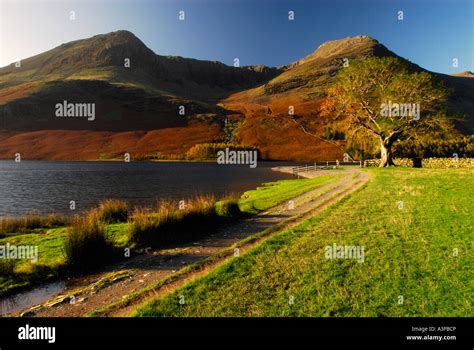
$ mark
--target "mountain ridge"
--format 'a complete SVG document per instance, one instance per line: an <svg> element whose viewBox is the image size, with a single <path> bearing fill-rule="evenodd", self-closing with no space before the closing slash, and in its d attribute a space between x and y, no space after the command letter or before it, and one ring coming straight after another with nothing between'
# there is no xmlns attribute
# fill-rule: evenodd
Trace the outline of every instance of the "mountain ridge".
<svg viewBox="0 0 474 350"><path fill-rule="evenodd" d="M0 79L14 73L23 73L26 79L37 79L46 78L50 75L57 79L67 79L73 77L79 77L93 69L100 77L109 79L114 82L120 82L134 80L138 83L159 85L168 83L182 85L183 81L197 83L208 82L211 87L218 87L225 91L248 86L262 81L278 73L279 69L258 65L254 66L232 67L217 61L200 60L175 56L167 56L157 55L132 33L124 30L96 35L92 37L65 43L45 52L20 61L21 67L16 67L14 63L0 69ZM124 67L127 59L130 67ZM219 74L220 80L216 78L215 74Z"/></svg>
<svg viewBox="0 0 474 350"><path fill-rule="evenodd" d="M288 106L293 106L298 117L307 119L319 132L323 132L318 110L327 89L339 69L352 60L374 56L381 57L400 57L373 38L362 35L329 41L322 44L307 56L285 66L271 67L260 65L233 67L217 61L206 61L176 56L161 56L156 54L130 31L116 31L66 43L38 55L22 60L20 69L13 64L0 69L0 130L0 157L7 157L15 148L28 153L32 159L47 159L52 155L47 143L67 143L88 131L91 140L101 133L115 133L129 139L122 148L116 145L92 148L87 145L87 140L81 141L85 150L82 156L74 152L73 159L90 159L93 154L102 157L113 157L122 152L133 150L140 153L183 153L197 142L222 141L229 130L229 125L234 125L231 131L233 141L259 146L265 158L288 160L319 160L326 157L330 159L341 156L340 149L305 135L288 117ZM93 123L54 117L54 105L60 100L94 102L97 106L98 117ZM462 110L474 111L474 80L434 73L456 89L453 103ZM174 147L159 146L147 136L152 130L161 130L158 134ZM25 142L30 137L44 151L34 151L26 147ZM170 135L179 135L177 140L170 141L162 130ZM185 115L178 115L179 106L186 106ZM424 69L410 62L410 67L417 71ZM130 59L130 68L123 66L126 58ZM199 130L205 136L196 138L195 131ZM18 141L18 133L23 133L22 142ZM68 158L62 152L61 158Z"/></svg>

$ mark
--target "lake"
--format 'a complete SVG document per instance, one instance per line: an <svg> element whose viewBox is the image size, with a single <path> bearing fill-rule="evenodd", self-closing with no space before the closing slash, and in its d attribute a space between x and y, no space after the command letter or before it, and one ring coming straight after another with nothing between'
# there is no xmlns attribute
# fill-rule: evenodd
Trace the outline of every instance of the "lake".
<svg viewBox="0 0 474 350"><path fill-rule="evenodd" d="M292 164L285 162L259 162L257 168L253 169L243 165L220 165L216 163L172 162L77 162L55 161L22 161L18 163L11 161L0 161L0 216L17 216L34 212L45 214L53 212L69 215L96 206L101 200L109 198L123 199L133 206L145 206L154 204L158 199L170 199L177 200L186 199L198 194L212 194L219 196L230 193L241 192L258 187L261 183L291 178L291 175L271 171L271 167ZM71 199L75 201L76 207L75 211L69 209Z"/></svg>

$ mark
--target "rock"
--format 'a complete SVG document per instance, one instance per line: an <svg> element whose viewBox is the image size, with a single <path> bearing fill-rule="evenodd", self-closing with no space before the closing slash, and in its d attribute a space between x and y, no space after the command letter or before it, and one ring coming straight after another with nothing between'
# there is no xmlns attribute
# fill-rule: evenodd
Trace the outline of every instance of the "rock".
<svg viewBox="0 0 474 350"><path fill-rule="evenodd" d="M36 313L31 310L28 310L20 314L20 317L33 317L35 314Z"/></svg>
<svg viewBox="0 0 474 350"><path fill-rule="evenodd" d="M59 297L50 302L46 303L45 306L50 308L58 306L64 303L69 302L70 298L70 296L59 296Z"/></svg>
<svg viewBox="0 0 474 350"><path fill-rule="evenodd" d="M114 277L111 281L111 282L115 282L123 280L129 277L129 275L122 275L124 276L120 276Z"/></svg>

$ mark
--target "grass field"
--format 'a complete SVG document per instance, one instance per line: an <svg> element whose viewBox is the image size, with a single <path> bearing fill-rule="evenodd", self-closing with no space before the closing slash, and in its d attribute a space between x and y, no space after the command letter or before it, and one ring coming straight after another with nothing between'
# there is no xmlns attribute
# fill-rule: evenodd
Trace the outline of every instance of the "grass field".
<svg viewBox="0 0 474 350"><path fill-rule="evenodd" d="M1 264L7 263L0 260L0 296L28 286L67 274L66 263L65 243L67 235L67 227L59 227L51 229L36 228L23 234L7 234L7 237L0 239L0 247L8 244L17 246L24 245L38 246L38 261L34 263L26 260L11 260L14 272L4 273ZM239 203L241 211L250 214L267 209L307 191L335 180L341 175L337 174L312 179L294 180L286 180L264 184L257 189L244 193ZM113 242L114 246L120 248L133 246L128 239L128 225L126 222L106 225L106 236Z"/></svg>
<svg viewBox="0 0 474 350"><path fill-rule="evenodd" d="M161 299L148 303L137 310L135 316L327 316L473 316L473 263L472 247L474 226L474 172L460 169L433 170L423 169L398 168L394 169L371 169L372 179L365 187L334 206L300 225L271 238L245 254L226 263L205 276L187 284ZM339 245L364 246L364 259L361 263L354 259L326 259L325 246Z"/></svg>

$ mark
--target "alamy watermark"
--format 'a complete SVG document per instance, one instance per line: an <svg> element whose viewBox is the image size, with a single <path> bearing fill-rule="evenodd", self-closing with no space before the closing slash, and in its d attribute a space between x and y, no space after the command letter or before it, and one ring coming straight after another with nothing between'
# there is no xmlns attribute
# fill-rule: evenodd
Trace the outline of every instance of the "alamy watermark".
<svg viewBox="0 0 474 350"><path fill-rule="evenodd" d="M231 150L227 147L225 150L221 150L217 152L217 164L248 164L250 168L256 168L257 162L258 152L255 150Z"/></svg>
<svg viewBox="0 0 474 350"><path fill-rule="evenodd" d="M41 327L31 326L27 324L23 327L18 327L18 340L45 340L49 343L55 343L56 337L56 327Z"/></svg>
<svg viewBox="0 0 474 350"><path fill-rule="evenodd" d="M338 245L334 243L325 247L325 257L328 259L354 259L361 263L364 262L364 256L365 256L364 252L365 246L360 246Z"/></svg>
<svg viewBox="0 0 474 350"><path fill-rule="evenodd" d="M69 103L65 100L61 103L57 103L55 106L56 111L55 113L56 117L85 117L89 121L95 121L95 103Z"/></svg>
<svg viewBox="0 0 474 350"><path fill-rule="evenodd" d="M380 107L381 109L381 117L410 117L415 121L420 119L420 103L393 103L391 100L387 103L382 103Z"/></svg>
<svg viewBox="0 0 474 350"><path fill-rule="evenodd" d="M31 262L36 263L38 260L38 246L30 245L10 245L10 243L6 243L5 245L0 245L0 259L20 259L31 260Z"/></svg>

